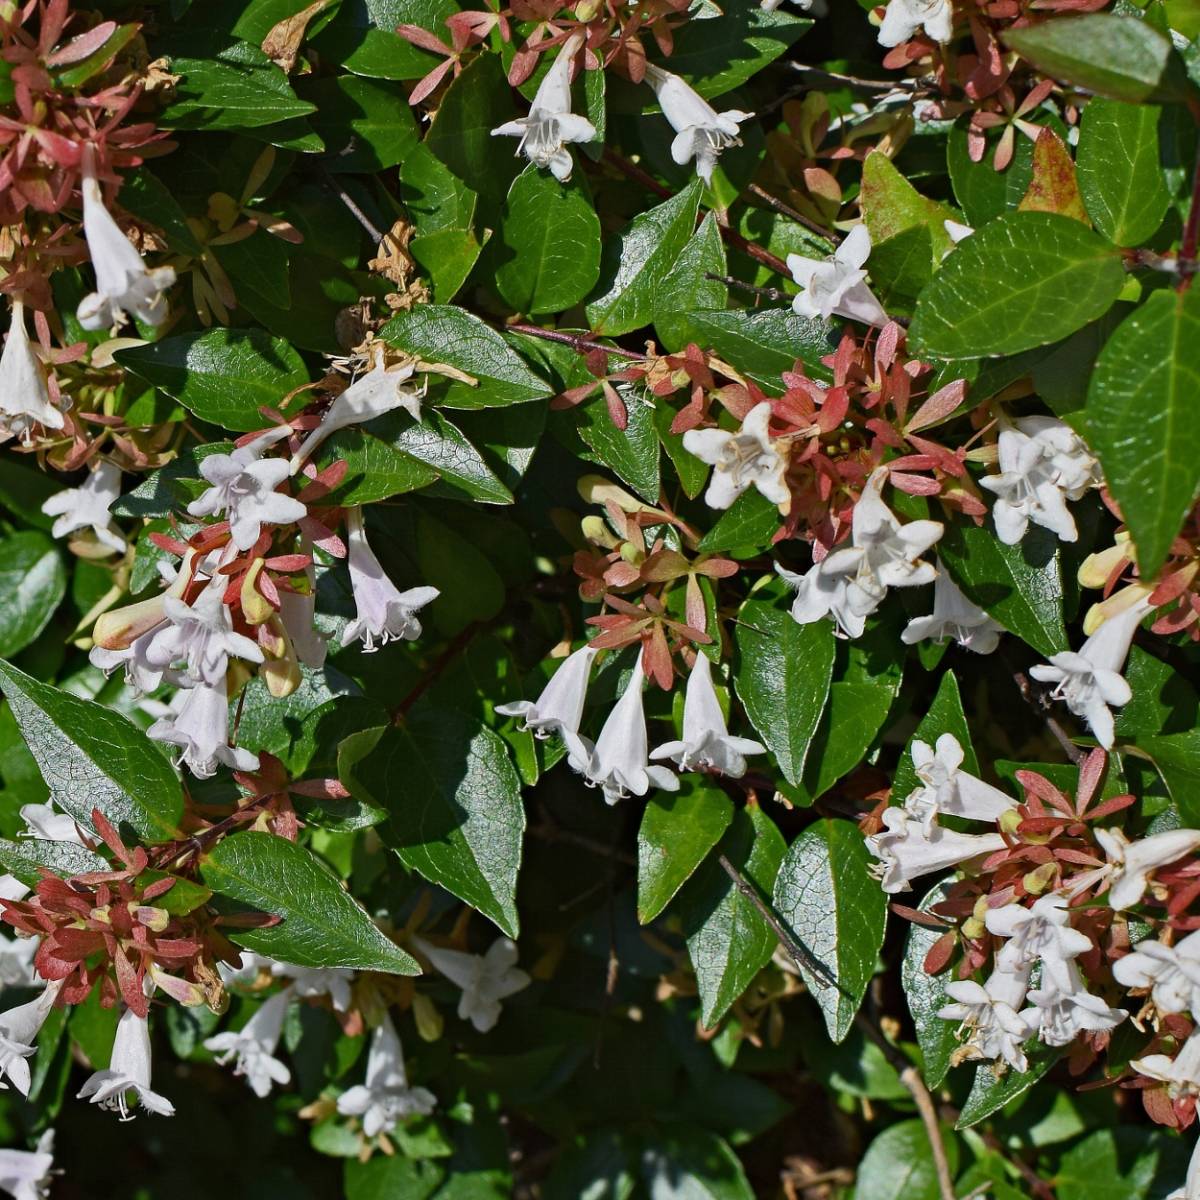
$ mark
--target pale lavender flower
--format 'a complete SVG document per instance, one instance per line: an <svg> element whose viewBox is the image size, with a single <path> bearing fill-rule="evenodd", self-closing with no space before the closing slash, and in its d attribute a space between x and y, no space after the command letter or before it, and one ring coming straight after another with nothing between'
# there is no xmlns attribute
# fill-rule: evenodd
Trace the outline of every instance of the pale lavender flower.
<svg viewBox="0 0 1200 1200"><path fill-rule="evenodd" d="M989 932L1006 940L995 958L999 967L1014 970L1041 962L1043 986L1052 986L1065 993L1078 991L1072 960L1093 948L1092 939L1069 925L1069 911L1065 896L1052 894L1040 898L1028 907L1016 902L987 910L984 922Z"/></svg>
<svg viewBox="0 0 1200 1200"><path fill-rule="evenodd" d="M51 530L53 537L61 538L82 529L91 528L99 542L113 552L123 553L127 542L112 525L111 506L120 496L121 471L116 465L106 460L99 460L81 487L63 489L45 501L40 510L47 515L56 517Z"/></svg>
<svg viewBox="0 0 1200 1200"><path fill-rule="evenodd" d="M31 1085L31 1072L27 1059L36 1052L36 1039L51 1011L63 985L63 980L51 981L34 1000L0 1013L0 1080L7 1079L22 1096L27 1096Z"/></svg>
<svg viewBox="0 0 1200 1200"><path fill-rule="evenodd" d="M5 1192L16 1200L47 1200L53 1172L53 1157L54 1129L48 1129L41 1136L34 1151L24 1151L16 1149L0 1149L0 1190Z"/></svg>
<svg viewBox="0 0 1200 1200"><path fill-rule="evenodd" d="M1149 989L1154 1006L1163 1014L1189 1013L1200 1018L1200 930L1196 930L1171 946L1152 939L1143 940L1113 965L1114 978L1127 989Z"/></svg>
<svg viewBox="0 0 1200 1200"><path fill-rule="evenodd" d="M186 697L177 713L160 718L147 731L150 738L181 748L181 761L199 778L207 778L214 774L219 763L240 771L252 771L259 767L258 755L229 745L227 684L223 673L215 685L197 684L187 690Z"/></svg>
<svg viewBox="0 0 1200 1200"><path fill-rule="evenodd" d="M1043 987L1028 992L1031 1007L1021 1014L1036 1031L1040 1041L1047 1046L1067 1046L1082 1033L1101 1033L1110 1031L1128 1015L1125 1011L1110 1007L1099 997L1088 992L1073 960L1062 963L1063 970L1051 973L1051 981L1048 985L1046 966L1043 962Z"/></svg>
<svg viewBox="0 0 1200 1200"><path fill-rule="evenodd" d="M163 671L175 662L184 662L190 678L211 687L225 678L230 656L256 663L264 662L264 653L253 639L234 631L231 612L224 599L227 580L219 575L210 582L191 605L173 596L164 597L163 608L168 624L154 634L146 652L146 659L152 668Z"/></svg>
<svg viewBox="0 0 1200 1200"><path fill-rule="evenodd" d="M48 430L61 430L65 423L64 415L51 401L44 365L34 350L26 328L23 302L13 301L8 333L0 359L0 428L21 439L27 444L31 443L33 426L39 425Z"/></svg>
<svg viewBox="0 0 1200 1200"><path fill-rule="evenodd" d="M436 1106L436 1097L427 1089L409 1085L402 1047L391 1018L385 1013L381 1023L372 1034L364 1083L350 1088L337 1099L338 1113L361 1117L364 1135L373 1138L411 1117L428 1115Z"/></svg>
<svg viewBox="0 0 1200 1200"><path fill-rule="evenodd" d="M991 654L997 647L1004 627L975 605L963 594L943 566L937 565L938 574L934 582L933 611L931 616L912 618L900 635L904 644L913 644L925 640L943 641L950 640L978 654Z"/></svg>
<svg viewBox="0 0 1200 1200"><path fill-rule="evenodd" d="M263 1002L240 1030L223 1032L205 1039L204 1046L216 1056L216 1061L223 1065L235 1061L234 1074L245 1077L249 1086L259 1098L265 1098L276 1084L285 1085L292 1079L288 1066L275 1057L291 997L291 989L285 988Z"/></svg>
<svg viewBox="0 0 1200 1200"><path fill-rule="evenodd" d="M945 992L952 1002L938 1011L938 1018L960 1022L959 1037L965 1040L957 1053L958 1058L1006 1062L1015 1071L1024 1072L1028 1065L1023 1045L1034 1031L1019 1009L1024 1000L1028 980L1028 970L1012 971L996 969L983 986L972 980L954 981L946 985Z"/></svg>
<svg viewBox="0 0 1200 1200"><path fill-rule="evenodd" d="M879 45L891 48L908 41L921 29L932 40L943 44L949 42L953 35L953 0L889 0L878 34Z"/></svg>
<svg viewBox="0 0 1200 1200"><path fill-rule="evenodd" d="M558 668L536 701L517 701L495 706L498 714L519 718L522 729L533 732L536 737L545 738L554 732L577 733L582 716L592 664L598 651L586 644L568 656Z"/></svg>
<svg viewBox="0 0 1200 1200"><path fill-rule="evenodd" d="M886 893L893 894L909 889L912 878L948 869L970 859L1002 849L1006 843L998 833L977 835L966 834L934 825L927 828L921 819L915 818L902 807L890 807L881 815L885 830L866 838L866 844L871 854L881 861L871 869Z"/></svg>

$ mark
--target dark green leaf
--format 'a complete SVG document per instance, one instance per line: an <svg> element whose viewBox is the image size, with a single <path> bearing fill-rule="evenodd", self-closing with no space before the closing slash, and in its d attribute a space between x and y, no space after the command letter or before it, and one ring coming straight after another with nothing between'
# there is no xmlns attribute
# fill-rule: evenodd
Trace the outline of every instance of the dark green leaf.
<svg viewBox="0 0 1200 1200"><path fill-rule="evenodd" d="M648 1142L641 1158L640 1171L646 1194L656 1200L753 1200L754 1195L738 1157L720 1137L694 1126L674 1125L663 1129L653 1140Z"/></svg>
<svg viewBox="0 0 1200 1200"><path fill-rule="evenodd" d="M960 1130L970 1128L1025 1092L1047 1073L1064 1052L1061 1048L1047 1046L1035 1041L1026 1046L1028 1069L1024 1072L1007 1071L998 1077L990 1063L977 1067L972 1088L961 1110L956 1128Z"/></svg>
<svg viewBox="0 0 1200 1200"><path fill-rule="evenodd" d="M346 75L318 78L301 86L301 95L316 106L310 122L323 142L329 159L328 168L336 172L376 172L392 167L403 161L420 140L404 91L394 85Z"/></svg>
<svg viewBox="0 0 1200 1200"><path fill-rule="evenodd" d="M1136 739L1137 746L1153 761L1178 807L1184 825L1200 828L1200 730L1191 729L1185 732L1160 736L1141 736Z"/></svg>
<svg viewBox="0 0 1200 1200"><path fill-rule="evenodd" d="M811 379L829 382L832 376L820 360L833 351L837 343L826 322L801 318L789 308L775 309L690 312L684 317L696 341L768 389L779 393L784 389L779 374L793 369L798 359Z"/></svg>
<svg viewBox="0 0 1200 1200"><path fill-rule="evenodd" d="M723 282L709 278L710 275L725 276L728 272L724 246L715 214L708 213L700 227L685 246L657 292L653 321L656 331L666 349L677 353L693 340L693 330L684 314L695 311L724 311L727 303L728 289Z"/></svg>
<svg viewBox="0 0 1200 1200"><path fill-rule="evenodd" d="M61 557L52 540L42 533L28 529L0 539L0 657L10 658L35 640L53 616L66 591L66 573Z"/></svg>
<svg viewBox="0 0 1200 1200"><path fill-rule="evenodd" d="M768 546L781 521L779 509L754 488L750 488L734 501L701 540L698 548L706 553L739 548L756 548Z"/></svg>
<svg viewBox="0 0 1200 1200"><path fill-rule="evenodd" d="M628 417L626 428L622 431L613 423L605 399L601 396L575 409L576 426L581 438L594 452L597 459L612 470L647 502L653 504L658 502L661 489L659 439L654 422L654 413L633 390L621 390Z"/></svg>
<svg viewBox="0 0 1200 1200"><path fill-rule="evenodd" d="M912 1119L890 1126L877 1136L869 1147L858 1169L854 1200L937 1200L941 1194L928 1134L921 1120ZM957 1165L957 1144L952 1137L944 1137L943 1141L952 1173Z"/></svg>
<svg viewBox="0 0 1200 1200"><path fill-rule="evenodd" d="M950 1068L952 1057L959 1044L955 1022L938 1017L938 1011L952 1001L945 993L945 985L954 978L953 970L947 969L936 975L929 974L924 967L926 956L944 932L940 929L913 922L909 925L904 958L901 967L901 980L922 1053L924 1080L931 1089L940 1088ZM919 911L926 912L945 898L948 884L939 884L929 891L918 906Z"/></svg>

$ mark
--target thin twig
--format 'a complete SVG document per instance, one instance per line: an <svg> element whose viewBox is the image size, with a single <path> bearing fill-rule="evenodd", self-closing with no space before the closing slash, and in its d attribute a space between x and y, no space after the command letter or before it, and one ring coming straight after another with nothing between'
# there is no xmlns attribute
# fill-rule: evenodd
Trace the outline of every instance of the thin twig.
<svg viewBox="0 0 1200 1200"><path fill-rule="evenodd" d="M727 275L705 272L705 279L721 282L730 287L738 289L776 301L783 302L790 302L792 297L778 289L757 286Z"/></svg>
<svg viewBox="0 0 1200 1200"><path fill-rule="evenodd" d="M831 71L818 67L796 62L786 64L797 74L810 75L826 81L869 93L882 92L886 93L901 90L914 90L921 84L922 80L902 78L886 80L873 80Z"/></svg>
<svg viewBox="0 0 1200 1200"><path fill-rule="evenodd" d="M1083 751L1073 743L1069 736L1059 723L1048 711L1046 702L1042 696L1036 692L1027 676L1021 671L1015 671L1013 678L1023 698L1042 719L1048 729L1058 742L1066 755L1074 765L1080 764L1085 756Z"/></svg>
<svg viewBox="0 0 1200 1200"><path fill-rule="evenodd" d="M460 632L422 676L418 682L404 697L391 713L392 724L399 724L421 696L431 687L455 658L462 653L484 626L482 622L472 622Z"/></svg>
<svg viewBox="0 0 1200 1200"><path fill-rule="evenodd" d="M619 357L634 361L643 361L648 357L642 353L604 344L583 336L523 323L504 325L505 330L551 341L570 346L580 353L585 353L598 350Z"/></svg>
<svg viewBox="0 0 1200 1200"><path fill-rule="evenodd" d="M376 228L360 207L349 195L345 190L325 168L321 167L322 173L327 184L336 194L347 209L363 228L376 245L380 245L384 239L384 234Z"/></svg>
<svg viewBox="0 0 1200 1200"><path fill-rule="evenodd" d="M841 241L844 235L820 225L756 184L751 183L748 188L749 192L770 207L805 227L811 232L835 244Z"/></svg>

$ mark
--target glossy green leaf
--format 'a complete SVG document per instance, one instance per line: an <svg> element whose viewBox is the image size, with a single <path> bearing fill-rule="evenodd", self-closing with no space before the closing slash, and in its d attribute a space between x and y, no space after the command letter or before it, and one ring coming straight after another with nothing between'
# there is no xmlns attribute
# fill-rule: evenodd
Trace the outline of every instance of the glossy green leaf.
<svg viewBox="0 0 1200 1200"><path fill-rule="evenodd" d="M149 843L175 837L184 806L180 782L163 751L120 714L34 679L7 663L0 662L0 685L54 801L82 827L91 830L91 813L97 808L116 826L126 825Z"/></svg>
<svg viewBox="0 0 1200 1200"><path fill-rule="evenodd" d="M414 712L402 726L385 729L372 751L353 764L344 782L353 795L390 812L390 820L380 827L380 835L409 868L443 887L485 915L510 937L517 937L519 926L515 895L525 821L518 778L502 739L471 716L448 710L427 709Z"/></svg>
<svg viewBox="0 0 1200 1200"><path fill-rule="evenodd" d="M955 1127L960 1130L970 1128L1029 1090L1062 1056L1064 1050L1032 1041L1026 1045L1028 1068L1024 1073L1007 1070L999 1077L989 1063L977 1067L971 1090L961 1110Z"/></svg>
<svg viewBox="0 0 1200 1200"><path fill-rule="evenodd" d="M460 489L473 499L487 504L512 504L513 495L498 478L481 455L456 426L437 412L427 412L420 422L413 421L405 414L397 414L389 423L389 438L391 446L437 473L441 480Z"/></svg>
<svg viewBox="0 0 1200 1200"><path fill-rule="evenodd" d="M301 356L285 341L257 328L245 329L217 329L174 336L120 351L116 359L130 372L174 398L200 418L238 433L261 429L265 420L259 411L261 405L277 406L285 395L310 381Z"/></svg>
<svg viewBox="0 0 1200 1200"><path fill-rule="evenodd" d="M1184 732L1159 736L1140 736L1136 738L1137 747L1151 759L1161 775L1178 807L1184 824L1193 827L1200 827L1200 730L1192 728Z"/></svg>
<svg viewBox="0 0 1200 1200"><path fill-rule="evenodd" d="M821 1009L831 1038L838 1043L846 1036L865 995L883 939L888 901L870 870L872 861L862 834L853 822L837 819L822 819L805 829L788 850L775 881L774 907L800 944L811 953L821 968L818 972L799 964L809 990Z"/></svg>
<svg viewBox="0 0 1200 1200"><path fill-rule="evenodd" d="M0 840L0 866L30 888L35 887L42 877L42 870L48 870L59 877L67 878L86 873L107 871L112 868L107 860L78 843L30 838L22 838L15 840Z"/></svg>
<svg viewBox="0 0 1200 1200"><path fill-rule="evenodd" d="M1141 571L1151 579L1166 558L1172 542L1200 492L1200 432L1193 417L1194 400L1200 381L1200 293L1160 290L1122 322L1099 355L1089 386L1085 416L1088 442L1101 461L1109 491L1120 506L1136 546Z"/></svg>
<svg viewBox="0 0 1200 1200"><path fill-rule="evenodd" d="M647 801L638 834L638 918L644 924L658 916L718 842L733 819L734 805L726 794L715 788L688 783L678 793L653 792Z"/></svg>
<svg viewBox="0 0 1200 1200"><path fill-rule="evenodd" d="M995 169L995 157L1000 140L998 136L990 137L985 152L979 161L972 159L968 139L968 117L962 116L949 131L946 146L947 165L956 199L963 210L968 224L978 228L1008 210L1016 208L1026 193L1032 177L1033 142L1025 137L1017 137L1013 157L1003 170Z"/></svg>
<svg viewBox="0 0 1200 1200"><path fill-rule="evenodd" d="M328 169L335 172L376 172L392 167L404 160L419 142L419 133L403 90L395 85L347 75L320 78L300 85L300 94L316 106L309 122L322 139L328 158Z"/></svg>
<svg viewBox="0 0 1200 1200"><path fill-rule="evenodd" d="M46 626L65 595L67 578L61 555L49 537L37 531L25 530L0 539L0 657L11 657L34 641Z"/></svg>
<svg viewBox="0 0 1200 1200"><path fill-rule="evenodd" d="M701 539L699 549L706 553L737 548L755 548L767 546L781 523L778 508L753 487L746 491L724 512Z"/></svg>
<svg viewBox="0 0 1200 1200"><path fill-rule="evenodd" d="M946 359L974 358L1014 353L1060 340L1103 314L1116 299L1126 279L1118 251L1073 218L1042 212L1015 212L990 222L956 248L921 294L910 331L910 341L919 352Z"/></svg>
<svg viewBox="0 0 1200 1200"><path fill-rule="evenodd" d="M820 360L836 348L836 334L825 321L800 318L789 308L756 310L692 311L685 318L695 340L772 392L782 391L780 373L792 370L799 359L806 374L815 380L828 382L833 377Z"/></svg>
<svg viewBox="0 0 1200 1200"><path fill-rule="evenodd" d="M575 409L576 427L581 438L594 453L599 462L613 471L651 505L658 502L661 486L659 437L654 422L654 412L631 390L621 390L628 417L626 428L622 430L614 424L604 398L600 396Z"/></svg>
<svg viewBox="0 0 1200 1200"><path fill-rule="evenodd" d="M684 248L658 291L653 320L654 326L666 349L677 353L696 338L685 314L694 311L725 311L728 299L728 285L710 276L723 276L728 274L725 250L716 216L710 212Z"/></svg>
<svg viewBox="0 0 1200 1200"><path fill-rule="evenodd" d="M928 1133L920 1120L912 1119L889 1126L872 1141L858 1169L854 1200L939 1200L940 1190ZM957 1144L952 1137L944 1137L943 1141L952 1174L957 1164Z"/></svg>
<svg viewBox="0 0 1200 1200"><path fill-rule="evenodd" d="M248 831L235 833L218 842L201 861L201 876L214 892L250 908L282 918L276 925L255 929L230 927L227 931L232 940L250 950L304 967L338 967L405 975L420 974L419 964L378 929L368 914L321 861L306 848L269 833Z"/></svg>
<svg viewBox="0 0 1200 1200"><path fill-rule="evenodd" d="M679 1124L666 1127L647 1146L640 1160L640 1171L645 1193L652 1200L753 1200L754 1195L740 1160L725 1142L715 1134L695 1126Z"/></svg>
<svg viewBox="0 0 1200 1200"><path fill-rule="evenodd" d="M937 975L930 975L924 967L927 955L943 934L943 929L920 924L914 921L909 924L901 970L901 981L915 1029L923 1060L923 1076L929 1088L938 1089L942 1084L951 1066L952 1056L959 1046L958 1025L937 1015L942 1008L953 1001L945 994L945 985L954 978L953 968L947 968ZM928 892L917 907L920 912L929 912L932 906L945 899L948 885L938 884Z"/></svg>

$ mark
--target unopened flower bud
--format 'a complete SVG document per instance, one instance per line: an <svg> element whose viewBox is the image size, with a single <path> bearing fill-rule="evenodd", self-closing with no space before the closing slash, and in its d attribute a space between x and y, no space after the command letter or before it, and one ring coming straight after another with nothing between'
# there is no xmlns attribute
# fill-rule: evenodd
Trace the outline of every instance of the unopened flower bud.
<svg viewBox="0 0 1200 1200"><path fill-rule="evenodd" d="M170 922L170 914L164 909L154 906L140 905L135 902L130 902L128 908L131 915L138 923L157 933L163 932Z"/></svg>
<svg viewBox="0 0 1200 1200"><path fill-rule="evenodd" d="M256 558L247 572L242 583L240 599L243 617L251 625L259 625L270 619L274 614L275 610L257 588L257 581L264 567L263 558Z"/></svg>
<svg viewBox="0 0 1200 1200"><path fill-rule="evenodd" d="M998 821L998 826L1001 832L1011 836L1015 836L1019 827L1024 819L1015 807L1002 813Z"/></svg>
<svg viewBox="0 0 1200 1200"><path fill-rule="evenodd" d="M1056 877L1058 868L1056 863L1052 862L1043 864L1023 877L1023 886L1030 895L1039 895L1051 886Z"/></svg>
<svg viewBox="0 0 1200 1200"><path fill-rule="evenodd" d="M442 1016L428 996L417 992L412 999L412 1010L418 1034L423 1041L431 1043L439 1040L443 1034L444 1022Z"/></svg>

